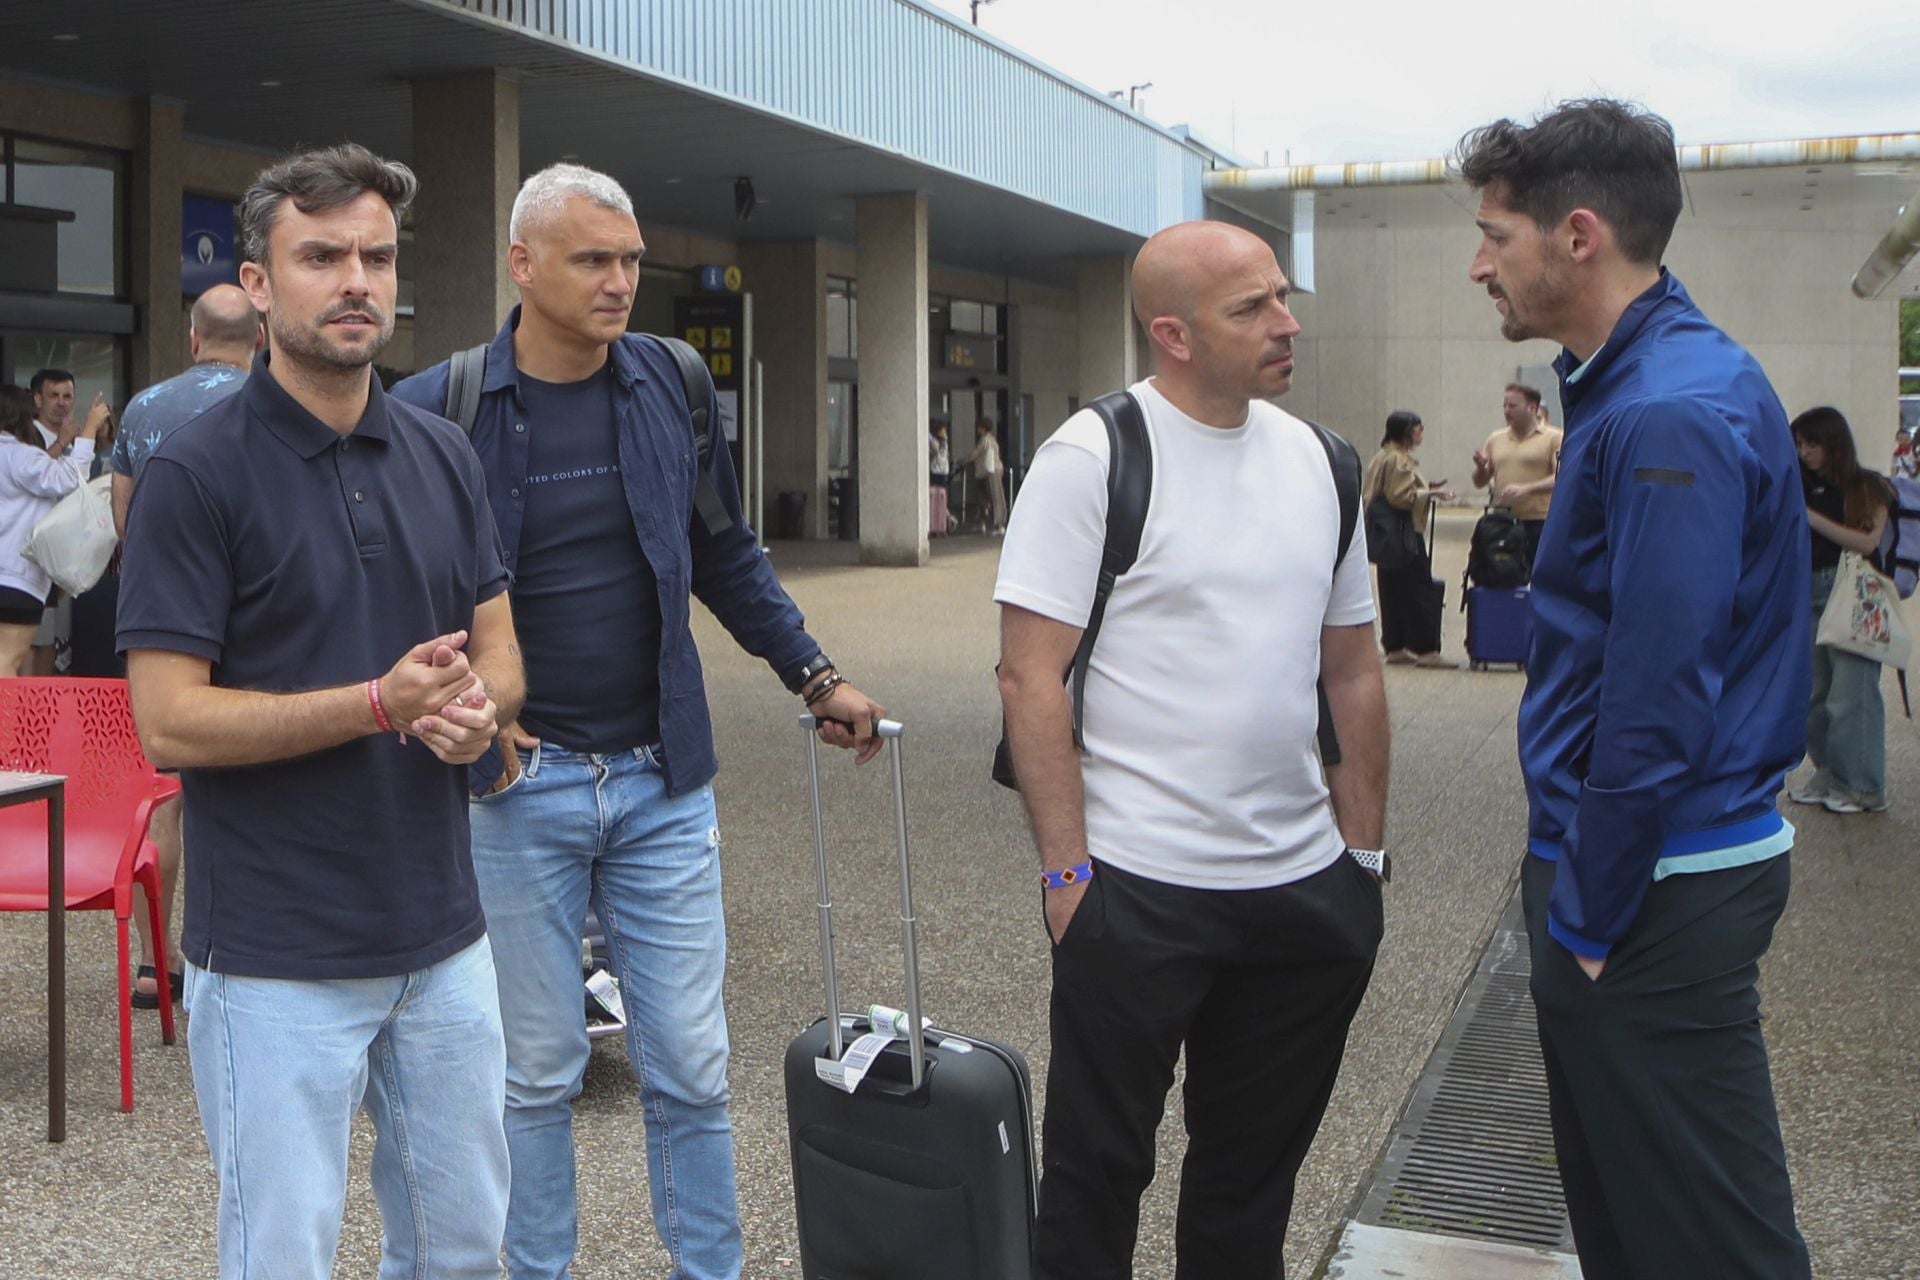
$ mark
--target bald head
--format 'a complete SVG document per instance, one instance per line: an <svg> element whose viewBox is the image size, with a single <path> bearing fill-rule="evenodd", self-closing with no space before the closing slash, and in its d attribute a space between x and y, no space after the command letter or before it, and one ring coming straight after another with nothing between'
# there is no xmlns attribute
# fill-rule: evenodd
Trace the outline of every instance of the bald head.
<svg viewBox="0 0 1920 1280"><path fill-rule="evenodd" d="M1301 330L1288 308L1289 285L1271 248L1255 234L1224 222L1196 221L1171 226L1149 239L1135 259L1132 278L1135 311L1153 344L1156 385L1198 419L1228 426L1243 420L1249 399L1280 396L1290 387L1293 339ZM1208 417L1189 406L1208 406Z"/></svg>
<svg viewBox="0 0 1920 1280"><path fill-rule="evenodd" d="M191 311L190 320L196 358L206 358L210 355L239 357L243 361L257 348L261 334L259 316L246 292L235 285L223 284L209 289L197 299Z"/></svg>
<svg viewBox="0 0 1920 1280"><path fill-rule="evenodd" d="M1213 221L1190 221L1166 228L1149 239L1137 255L1132 272L1133 305L1142 327L1150 332L1156 317L1174 316L1190 324L1203 299L1266 268L1277 271L1277 263L1270 248L1254 234L1230 224Z"/></svg>

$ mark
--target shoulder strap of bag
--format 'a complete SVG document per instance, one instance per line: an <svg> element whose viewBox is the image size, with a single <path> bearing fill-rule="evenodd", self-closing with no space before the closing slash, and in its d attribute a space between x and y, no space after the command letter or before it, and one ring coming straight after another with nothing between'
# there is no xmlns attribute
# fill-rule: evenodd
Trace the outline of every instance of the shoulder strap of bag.
<svg viewBox="0 0 1920 1280"><path fill-rule="evenodd" d="M464 433L471 435L477 416L487 360L488 344L481 344L456 353L450 359L444 415L461 427Z"/></svg>
<svg viewBox="0 0 1920 1280"><path fill-rule="evenodd" d="M1085 685L1091 654L1104 618L1104 613L1117 578L1132 568L1137 559L1152 488L1152 452L1144 415L1136 399L1124 390L1097 398L1089 406L1105 424L1109 447L1108 506L1102 560L1090 615L1070 668L1073 739L1076 747L1085 749L1083 736Z"/></svg>
<svg viewBox="0 0 1920 1280"><path fill-rule="evenodd" d="M694 499L696 509L709 534L719 535L732 526L732 520L712 482L709 471L713 448L711 424L713 415L713 389L703 357L687 342L671 336L660 336L659 340L674 359L680 372L693 430L696 451L697 477Z"/></svg>
<svg viewBox="0 0 1920 1280"><path fill-rule="evenodd" d="M1335 568L1336 575L1348 552L1359 516L1362 468L1358 452L1343 437L1317 423L1309 421L1326 454L1333 478L1339 503L1339 537ZM1318 723L1317 734L1323 765L1333 766L1341 763L1341 751L1323 681L1317 680Z"/></svg>

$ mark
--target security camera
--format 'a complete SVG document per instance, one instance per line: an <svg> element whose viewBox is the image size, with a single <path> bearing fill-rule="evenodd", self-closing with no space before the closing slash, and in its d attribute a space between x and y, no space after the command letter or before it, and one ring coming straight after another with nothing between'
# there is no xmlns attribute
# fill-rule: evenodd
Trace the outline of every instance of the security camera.
<svg viewBox="0 0 1920 1280"><path fill-rule="evenodd" d="M734 186L735 208L738 220L745 222L750 220L757 203L757 198L752 181L749 177L741 176L736 179Z"/></svg>

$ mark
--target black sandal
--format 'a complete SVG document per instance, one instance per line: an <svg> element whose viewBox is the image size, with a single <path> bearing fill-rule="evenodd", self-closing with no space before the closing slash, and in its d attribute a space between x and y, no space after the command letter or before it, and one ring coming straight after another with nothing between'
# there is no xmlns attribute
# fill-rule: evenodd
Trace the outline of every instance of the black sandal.
<svg viewBox="0 0 1920 1280"><path fill-rule="evenodd" d="M130 1003L133 1009L157 1010L159 1006L157 984L153 993L142 992L136 988L131 991ZM174 1007L179 1007L183 998L184 976L181 971L169 971L169 983ZM136 978L156 978L155 967L148 965L139 965L136 971Z"/></svg>

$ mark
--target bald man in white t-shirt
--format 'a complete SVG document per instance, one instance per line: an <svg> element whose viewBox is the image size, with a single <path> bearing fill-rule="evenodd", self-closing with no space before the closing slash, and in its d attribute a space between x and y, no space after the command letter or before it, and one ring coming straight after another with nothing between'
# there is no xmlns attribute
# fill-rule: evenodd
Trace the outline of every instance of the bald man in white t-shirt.
<svg viewBox="0 0 1920 1280"><path fill-rule="evenodd" d="M1312 428L1268 402L1289 388L1296 323L1287 306L1289 286L1268 245L1229 224L1195 222L1164 230L1145 245L1132 268L1136 313L1154 342L1155 376L1130 388L1145 413L1153 448L1152 495L1135 566L1115 584L1093 652L1085 691L1084 755L1075 747L1063 678L1089 616L1106 528L1108 445L1103 423L1090 410L1071 417L1037 453L1009 527L994 598L1002 607L1001 685L1010 747L1040 855L1054 978L1036 1278L1088 1280L1132 1276L1140 1196L1152 1177L1155 1130L1184 1047L1189 1151L1183 1169L1176 1243L1180 1276L1279 1275L1295 1176L1324 1112L1381 935L1388 726L1362 532L1339 547L1340 510L1326 452ZM1323 681L1342 750L1340 765L1323 770L1316 748L1316 677Z"/></svg>

